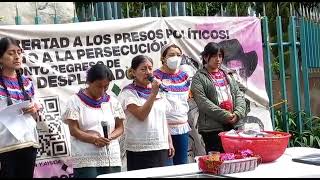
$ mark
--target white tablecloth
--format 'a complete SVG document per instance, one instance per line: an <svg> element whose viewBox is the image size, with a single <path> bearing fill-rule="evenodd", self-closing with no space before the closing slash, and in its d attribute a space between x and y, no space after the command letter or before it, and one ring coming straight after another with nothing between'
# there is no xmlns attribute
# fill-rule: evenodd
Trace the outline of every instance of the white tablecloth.
<svg viewBox="0 0 320 180"><path fill-rule="evenodd" d="M316 153L320 153L320 149L309 148L303 147L295 147L291 148L287 148L284 154L280 158L273 162L260 164L255 170L245 172L230 174L227 175L231 177L252 178L290 178L288 177L297 178L320 177L320 166L306 164L294 162L293 163L292 158L306 155Z"/></svg>
<svg viewBox="0 0 320 180"><path fill-rule="evenodd" d="M251 171L244 172L224 175L225 176L233 177L256 178L285 178L292 177L296 178L311 177L320 177L320 166L306 164L294 162L290 159L296 157L316 153L320 153L320 149L309 148L301 147L295 147L291 148L287 148L284 154L280 158L273 162L260 164L255 170ZM190 164L171 166L131 171L100 175L96 178L142 178L162 176L169 176L187 174L200 172L197 163L190 163Z"/></svg>

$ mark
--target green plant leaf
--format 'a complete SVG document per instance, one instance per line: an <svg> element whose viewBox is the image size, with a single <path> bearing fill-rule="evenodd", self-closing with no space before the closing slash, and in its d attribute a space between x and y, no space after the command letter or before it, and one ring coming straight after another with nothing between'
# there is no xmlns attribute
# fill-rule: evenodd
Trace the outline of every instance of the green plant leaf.
<svg viewBox="0 0 320 180"><path fill-rule="evenodd" d="M318 145L314 147L319 148L320 148L320 141L319 136L315 136L315 140L317 144Z"/></svg>
<svg viewBox="0 0 320 180"><path fill-rule="evenodd" d="M314 121L313 120L313 119L308 117L306 118L304 118L304 124L306 125Z"/></svg>
<svg viewBox="0 0 320 180"><path fill-rule="evenodd" d="M309 136L309 140L310 142L309 143L310 147L315 147L312 145L314 145L313 141L314 143L314 136L312 135Z"/></svg>
<svg viewBox="0 0 320 180"><path fill-rule="evenodd" d="M308 141L306 137L302 137L303 141L303 143L306 145L304 146L308 146Z"/></svg>
<svg viewBox="0 0 320 180"><path fill-rule="evenodd" d="M300 146L303 147L307 147L320 148L320 117L315 116L309 117L308 118L306 112L302 111L300 112L302 116L302 118L303 128L301 133L296 124L297 113L291 111L287 112L287 118L289 119L282 119L282 115L284 114L281 110L277 110L275 113L275 130L279 131L283 131L284 121L287 121L289 126L289 132L292 136L289 141L289 146L292 147ZM308 125L312 124L312 126Z"/></svg>
<svg viewBox="0 0 320 180"><path fill-rule="evenodd" d="M298 141L295 143L298 144L299 147L305 147L305 146L302 142Z"/></svg>
<svg viewBox="0 0 320 180"><path fill-rule="evenodd" d="M296 124L293 118L289 118L289 126L294 125L292 126L296 127Z"/></svg>
<svg viewBox="0 0 320 180"><path fill-rule="evenodd" d="M302 133L303 135L312 134L311 130L304 130Z"/></svg>

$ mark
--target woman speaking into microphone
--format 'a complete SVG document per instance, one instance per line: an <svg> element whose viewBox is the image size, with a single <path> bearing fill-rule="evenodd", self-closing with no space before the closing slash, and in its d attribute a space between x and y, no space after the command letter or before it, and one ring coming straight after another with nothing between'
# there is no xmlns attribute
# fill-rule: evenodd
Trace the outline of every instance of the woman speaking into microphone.
<svg viewBox="0 0 320 180"><path fill-rule="evenodd" d="M149 56L139 55L132 59L131 66L128 71L127 77L133 80L133 82L124 87L119 97L127 118L125 125L125 147L127 155L127 170L133 170L165 166L166 160L174 155L174 150L171 141L171 137L169 133L166 118L166 99L160 95L159 91L160 83L152 78L153 72L153 61Z"/></svg>

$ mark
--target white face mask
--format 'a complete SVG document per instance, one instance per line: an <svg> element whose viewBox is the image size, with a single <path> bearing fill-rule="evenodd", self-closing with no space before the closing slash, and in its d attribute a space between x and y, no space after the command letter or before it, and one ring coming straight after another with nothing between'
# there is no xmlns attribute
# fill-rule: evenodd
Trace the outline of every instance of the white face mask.
<svg viewBox="0 0 320 180"><path fill-rule="evenodd" d="M172 56L174 57L169 57L166 62L167 65L170 69L175 70L180 66L182 58L178 56Z"/></svg>

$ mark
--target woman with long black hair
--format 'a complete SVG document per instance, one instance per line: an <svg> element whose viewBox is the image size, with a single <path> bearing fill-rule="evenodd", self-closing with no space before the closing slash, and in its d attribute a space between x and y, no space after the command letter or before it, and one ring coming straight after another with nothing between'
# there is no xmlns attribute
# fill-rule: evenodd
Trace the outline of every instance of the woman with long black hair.
<svg viewBox="0 0 320 180"><path fill-rule="evenodd" d="M32 178L35 164L37 149L39 147L37 130L36 129L36 120L38 116L38 111L40 106L34 103L34 86L31 80L23 75L22 75L20 71L22 63L22 53L23 51L15 39L8 37L4 37L0 39L0 110L1 110L13 104L25 101L31 101L28 107L22 109L23 114L14 117L17 122L22 121L26 121L26 126L22 127L23 131L15 132L11 132L8 124L2 119L0 119L0 135L1 139L0 144L0 177L17 177ZM17 123L13 126L18 126L21 124ZM15 135L20 133L20 136Z"/></svg>

